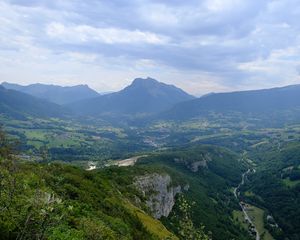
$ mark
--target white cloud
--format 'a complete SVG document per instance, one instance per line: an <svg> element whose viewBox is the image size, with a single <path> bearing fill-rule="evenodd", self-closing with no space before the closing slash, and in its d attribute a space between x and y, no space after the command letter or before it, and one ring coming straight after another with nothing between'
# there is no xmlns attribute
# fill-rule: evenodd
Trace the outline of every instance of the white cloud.
<svg viewBox="0 0 300 240"><path fill-rule="evenodd" d="M48 25L46 29L47 34L51 37L70 43L96 41L108 44L124 43L127 44L141 43L154 44L165 44L169 41L168 37L145 31L135 30L132 31L124 29L109 27L111 28L97 28L90 26L86 25L66 26L61 23L53 22Z"/></svg>
<svg viewBox="0 0 300 240"><path fill-rule="evenodd" d="M101 91L121 89L134 78L141 76L151 76L168 83L172 83L195 94L208 92L267 87L290 84L299 82L300 30L299 16L300 6L297 0L283 0L279 1L227 0L182 1L134 0L125 2L120 0L104 1L91 0L87 3L83 1L73 1L47 0L39 1L5 0L0 2L0 80L28 83L33 82L44 82L60 84L70 84L87 83Z"/></svg>
<svg viewBox="0 0 300 240"><path fill-rule="evenodd" d="M247 84L249 87L254 88L266 87L279 86L293 84L300 84L299 72L300 60L300 47L286 47L288 48L277 50L273 50L270 55L266 58L259 58L252 61L239 64L238 68L243 71L250 73L251 75L248 79Z"/></svg>
<svg viewBox="0 0 300 240"><path fill-rule="evenodd" d="M237 0L207 0L206 2L205 0L205 5L207 8L209 10L213 12L221 12L225 11L232 10L232 8L238 8L242 5L244 5L245 1Z"/></svg>

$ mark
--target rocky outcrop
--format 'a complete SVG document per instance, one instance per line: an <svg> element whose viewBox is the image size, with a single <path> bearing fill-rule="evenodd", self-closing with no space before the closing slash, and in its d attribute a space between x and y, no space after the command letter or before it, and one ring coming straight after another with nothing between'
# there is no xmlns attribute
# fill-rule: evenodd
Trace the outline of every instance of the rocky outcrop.
<svg viewBox="0 0 300 240"><path fill-rule="evenodd" d="M207 163L212 160L209 153L205 154L201 154L200 157L201 160L195 161L192 159L176 158L173 160L177 163L182 163L189 169L193 172L197 172L202 168L206 168L208 167Z"/></svg>
<svg viewBox="0 0 300 240"><path fill-rule="evenodd" d="M165 175L154 173L155 174L150 174L142 176L136 177L134 184L136 187L143 195L147 199L146 202L147 207L150 209L151 213L154 218L158 219L163 216L167 217L171 211L175 203L175 198L176 194L181 193L182 189L180 185L176 186L172 186L171 176Z"/></svg>
<svg viewBox="0 0 300 240"><path fill-rule="evenodd" d="M194 162L189 165L189 169L193 172L198 172L199 168L207 168L207 161L205 160L201 160L203 161L198 161Z"/></svg>

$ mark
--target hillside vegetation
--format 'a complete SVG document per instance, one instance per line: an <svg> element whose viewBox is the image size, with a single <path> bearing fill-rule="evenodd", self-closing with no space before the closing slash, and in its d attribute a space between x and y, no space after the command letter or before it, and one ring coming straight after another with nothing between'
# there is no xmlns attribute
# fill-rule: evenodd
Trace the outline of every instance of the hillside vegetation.
<svg viewBox="0 0 300 240"><path fill-rule="evenodd" d="M140 193L132 186L135 176L156 172L167 174L165 169L153 167L142 167L121 169L116 167L109 168L98 171L89 172L73 166L58 164L47 164L23 163L14 157L14 150L2 131L1 133L0 158L1 169L0 173L1 189L0 206L1 210L0 225L0 234L3 239L110 239L178 239L175 234L171 232L159 221L155 219L144 209L135 205L133 200L137 197L143 198ZM184 237L180 239L209 239L202 229L193 228L188 230L191 238ZM184 211L186 221L179 224L178 233L190 226L189 213Z"/></svg>

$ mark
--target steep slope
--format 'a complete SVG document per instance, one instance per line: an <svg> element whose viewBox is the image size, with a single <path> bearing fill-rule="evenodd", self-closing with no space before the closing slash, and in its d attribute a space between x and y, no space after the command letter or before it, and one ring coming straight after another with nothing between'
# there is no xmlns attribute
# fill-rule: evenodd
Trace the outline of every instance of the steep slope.
<svg viewBox="0 0 300 240"><path fill-rule="evenodd" d="M5 192L0 200L0 206L2 210L0 222L0 231L1 239L19 239L20 234L24 235L22 239L41 239L42 237L52 240L65 239L74 240L97 239L109 239L113 240L122 239L137 239L162 240L166 239L179 240L176 236L166 229L166 228L160 221L153 218L141 209L135 206L127 199L126 195L121 193L118 188L119 186L102 173L88 172L71 166L54 164L48 165L26 163L24 164L18 164L18 174L6 176L9 182L16 176L15 180L17 187L12 195L12 201L4 201L9 198ZM1 185L6 191L11 190L9 184L1 179ZM4 174L6 169L0 161L0 173ZM127 193L128 196L133 193Z"/></svg>
<svg viewBox="0 0 300 240"><path fill-rule="evenodd" d="M64 87L55 85L37 84L33 84L25 86L3 82L2 85L7 89L15 90L32 95L33 96L44 99L48 101L53 102L60 105L82 100L99 96L97 92L93 90L86 85L80 85L68 87Z"/></svg>
<svg viewBox="0 0 300 240"><path fill-rule="evenodd" d="M300 110L300 85L293 85L285 87L269 89L248 91L213 94L189 101L178 104L168 111L163 113L160 117L168 119L180 120L181 119L188 119L201 116L206 116L212 113L231 114L235 112L243 114L251 114L255 116L257 114L266 115L266 113L271 113L292 111L296 109Z"/></svg>
<svg viewBox="0 0 300 240"><path fill-rule="evenodd" d="M36 117L63 117L69 114L68 110L56 104L48 102L44 100L39 99L24 93L13 90L9 90L4 88L5 87L0 86L0 114L11 117L16 118L25 118L29 116Z"/></svg>
<svg viewBox="0 0 300 240"><path fill-rule="evenodd" d="M186 237L186 234L197 236L199 232L205 233L211 230L213 239L223 240L232 239L249 240L248 234L233 222L231 212L239 207L231 191L232 187L237 185L245 168L239 161L239 156L223 148L199 145L191 147L177 148L171 150L150 154L140 159L135 166L125 167L112 166L91 171L86 171L77 167L52 162L47 164L32 162L10 161L15 155L0 128L0 175L3 176L0 180L3 192L0 203L2 218L0 218L0 235L6 239L14 239L21 233L25 235L24 239L40 239L44 235L48 239L154 239L210 239L204 238ZM204 231L200 226L206 226Z"/></svg>
<svg viewBox="0 0 300 240"><path fill-rule="evenodd" d="M141 167L143 166L161 168L168 172L174 182L184 180L183 188L181 190L184 197L189 203L193 203L191 207L191 218L195 226L205 225L205 230L212 232L212 239L224 240L231 239L250 239L249 234L245 231L241 230L234 222L231 215L231 211L240 209L232 193L232 188L238 185L242 174L246 169L245 165L239 161L238 155L226 149L214 146L204 145L197 145L190 147L174 148L174 149L159 153L140 159L135 167ZM163 223L177 234L177 230L173 227L177 225L176 220L176 216L180 216L180 207L177 200L171 212L167 217L162 219ZM173 184L174 190L176 190L177 185ZM155 189L154 193L160 192Z"/></svg>
<svg viewBox="0 0 300 240"><path fill-rule="evenodd" d="M23 239L71 239L75 240L88 239L174 239L189 240L200 239L211 239L204 234L210 230L214 239L223 240L232 239L249 240L247 232L242 230L233 221L231 212L238 207L237 203L231 191L232 187L237 185L240 180L241 173L245 171L245 167L238 163L239 156L225 149L212 146L203 146L199 145L150 154L140 159L136 166L124 167L112 166L91 171L87 171L67 164L52 163L22 162L17 160L11 144L0 129L0 169L2 192L0 200L1 215L0 222L0 234L3 239L19 239L20 233Z"/></svg>
<svg viewBox="0 0 300 240"><path fill-rule="evenodd" d="M154 79L148 78L146 79L136 78L131 85L118 92L83 101L68 105L70 107L76 112L95 116L104 115L115 115L122 114L127 115L156 113L166 109L177 103L195 98L182 90L174 86L161 83Z"/></svg>

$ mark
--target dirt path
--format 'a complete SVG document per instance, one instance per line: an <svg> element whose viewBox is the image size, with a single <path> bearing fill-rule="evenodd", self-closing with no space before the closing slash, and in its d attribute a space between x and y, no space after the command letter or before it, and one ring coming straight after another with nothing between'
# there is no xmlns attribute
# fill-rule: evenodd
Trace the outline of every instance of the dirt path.
<svg viewBox="0 0 300 240"><path fill-rule="evenodd" d="M114 165L116 165L120 167L125 166L133 166L137 161L139 159L142 157L146 157L148 155L140 155L142 156L137 156L122 160L116 162Z"/></svg>

